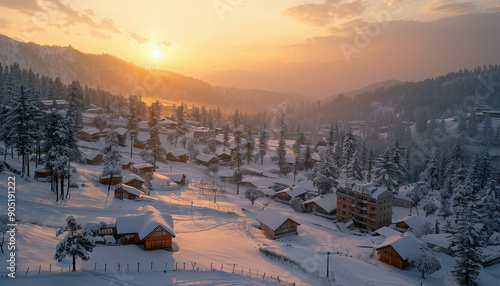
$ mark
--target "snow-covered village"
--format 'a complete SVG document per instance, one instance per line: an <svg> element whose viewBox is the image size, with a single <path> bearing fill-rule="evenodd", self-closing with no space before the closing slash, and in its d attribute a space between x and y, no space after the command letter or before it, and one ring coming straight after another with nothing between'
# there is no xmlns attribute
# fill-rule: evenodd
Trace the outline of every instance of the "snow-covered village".
<svg viewBox="0 0 500 286"><path fill-rule="evenodd" d="M102 4L94 1L35 0L14 2L0 1L0 176L0 285L333 285L337 286L430 285L500 285L500 55L500 6L489 1L379 1L295 1L275 3L217 0L195 11L186 3L155 2ZM182 19L187 23L170 32Z"/></svg>

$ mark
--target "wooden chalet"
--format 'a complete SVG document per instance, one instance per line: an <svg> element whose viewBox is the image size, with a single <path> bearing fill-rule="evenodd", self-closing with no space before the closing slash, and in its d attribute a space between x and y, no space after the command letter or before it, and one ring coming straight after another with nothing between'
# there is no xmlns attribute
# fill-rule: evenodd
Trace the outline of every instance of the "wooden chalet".
<svg viewBox="0 0 500 286"><path fill-rule="evenodd" d="M402 230L408 230L413 229L411 230L416 230L420 228L424 225L425 222L422 217L421 217L417 215L411 215L413 216L408 216L394 222L396 224L396 228Z"/></svg>
<svg viewBox="0 0 500 286"><path fill-rule="evenodd" d="M95 142L99 140L101 136L101 134L100 130L94 127L93 127L91 128L90 128L82 130L79 131L75 134L78 139L89 142Z"/></svg>
<svg viewBox="0 0 500 286"><path fill-rule="evenodd" d="M116 132L117 132L117 136L119 140L120 143L120 141L124 142L127 138L128 129L127 131L127 129L123 127L120 127L113 130Z"/></svg>
<svg viewBox="0 0 500 286"><path fill-rule="evenodd" d="M149 186L148 186L151 191L156 192L173 191L180 190L180 186L176 183L170 178L166 176L156 173L155 173L151 179L149 181Z"/></svg>
<svg viewBox="0 0 500 286"><path fill-rule="evenodd" d="M96 150L91 150L90 152L84 155L84 159L85 159L88 165L98 165L102 163L103 161L103 155L100 151Z"/></svg>
<svg viewBox="0 0 500 286"><path fill-rule="evenodd" d="M34 179L38 181L46 181L50 180L50 175L51 177L50 171L48 171L44 168L37 168L35 171L34 175Z"/></svg>
<svg viewBox="0 0 500 286"><path fill-rule="evenodd" d="M196 162L201 165L208 166L212 164L217 164L218 162L218 161L217 157L207 154L201 153L196 157Z"/></svg>
<svg viewBox="0 0 500 286"><path fill-rule="evenodd" d="M413 236L409 235L404 236L400 235L396 235L388 238L379 246L376 249L380 261L400 269L406 268L409 264L408 258L415 252L420 250L421 246L420 244Z"/></svg>
<svg viewBox="0 0 500 286"><path fill-rule="evenodd" d="M219 178L222 182L235 183L236 183L236 179L234 176L234 171L230 170L223 170L219 172L217 174Z"/></svg>
<svg viewBox="0 0 500 286"><path fill-rule="evenodd" d="M252 187L258 189L258 188L263 186L264 187L273 188L276 184L267 178L251 177L247 177L249 178L245 178L240 182L240 186L245 186Z"/></svg>
<svg viewBox="0 0 500 286"><path fill-rule="evenodd" d="M69 107L69 103L65 100L40 100L39 103L39 107L44 110L48 110L52 108L54 108L58 110L62 110L70 108Z"/></svg>
<svg viewBox="0 0 500 286"><path fill-rule="evenodd" d="M184 174L178 173L166 173L165 176L166 176L172 180L174 182L181 186L184 186L186 183L186 177Z"/></svg>
<svg viewBox="0 0 500 286"><path fill-rule="evenodd" d="M146 143L137 139L138 138L134 138L134 139L133 147L136 148L141 149L145 149L146 145Z"/></svg>
<svg viewBox="0 0 500 286"><path fill-rule="evenodd" d="M122 178L122 183L135 188L139 189L143 189L143 183L145 182L142 178L137 175L133 174L129 174Z"/></svg>
<svg viewBox="0 0 500 286"><path fill-rule="evenodd" d="M124 178L120 175L117 175L112 177L110 176L102 176L100 173L99 178L99 183L106 185L110 185L108 184L114 185L119 184L122 182L122 178Z"/></svg>
<svg viewBox="0 0 500 286"><path fill-rule="evenodd" d="M125 199L129 199L134 200L138 198L144 194L143 192L131 186L129 186L124 184L115 189L114 193L114 197L121 200Z"/></svg>
<svg viewBox="0 0 500 286"><path fill-rule="evenodd" d="M232 159L231 151L230 149L225 147L226 146L223 146L216 149L216 155L219 160L226 161L231 161Z"/></svg>
<svg viewBox="0 0 500 286"><path fill-rule="evenodd" d="M264 186L262 186L257 189L262 197L265 197L270 199L274 199L276 194L276 193L273 188L269 188Z"/></svg>
<svg viewBox="0 0 500 286"><path fill-rule="evenodd" d="M144 206L137 215L132 216L120 217L116 219L116 232L120 242L123 244L143 244L146 250L150 250L168 248L172 248L172 239L175 235L173 228L173 221L170 215L161 214L158 210L151 206Z"/></svg>
<svg viewBox="0 0 500 286"><path fill-rule="evenodd" d="M167 129L173 130L177 128L177 122L164 118L158 124L163 127Z"/></svg>
<svg viewBox="0 0 500 286"><path fill-rule="evenodd" d="M280 191L276 193L275 197L280 200L288 202L289 201L293 198L298 197L299 197L303 200L305 200L305 195L307 192L307 190L303 188L299 187L293 187L295 188L291 188Z"/></svg>
<svg viewBox="0 0 500 286"><path fill-rule="evenodd" d="M260 223L260 227L270 238L274 239L289 235L297 235L298 233L297 228L300 224L288 217L268 207L259 214L256 219Z"/></svg>
<svg viewBox="0 0 500 286"><path fill-rule="evenodd" d="M100 107L96 107L98 108L92 108L87 110L87 113L94 114L101 114L105 111Z"/></svg>
<svg viewBox="0 0 500 286"><path fill-rule="evenodd" d="M193 138L200 141L204 141L206 140L214 133L212 132L206 128L199 127L199 128L193 130Z"/></svg>
<svg viewBox="0 0 500 286"><path fill-rule="evenodd" d="M130 163L122 163L122 170L129 169L130 169L133 164L133 162L128 162Z"/></svg>
<svg viewBox="0 0 500 286"><path fill-rule="evenodd" d="M308 200L303 203L305 207L308 212L319 213L327 215L336 215L337 205L337 195L332 193L333 194L327 194L316 197L310 200Z"/></svg>
<svg viewBox="0 0 500 286"><path fill-rule="evenodd" d="M452 248L454 245L453 238L453 234L449 233L441 233L439 234L427 234L424 240L429 248L438 248L443 252L450 255L454 253Z"/></svg>
<svg viewBox="0 0 500 286"><path fill-rule="evenodd" d="M187 162L189 158L189 152L186 150L182 148L181 149L177 149L169 152L166 154L166 159L170 161L185 162Z"/></svg>
<svg viewBox="0 0 500 286"><path fill-rule="evenodd" d="M143 172L152 172L154 167L153 166L152 164L147 163L143 163L141 164L133 165L133 169L134 168Z"/></svg>

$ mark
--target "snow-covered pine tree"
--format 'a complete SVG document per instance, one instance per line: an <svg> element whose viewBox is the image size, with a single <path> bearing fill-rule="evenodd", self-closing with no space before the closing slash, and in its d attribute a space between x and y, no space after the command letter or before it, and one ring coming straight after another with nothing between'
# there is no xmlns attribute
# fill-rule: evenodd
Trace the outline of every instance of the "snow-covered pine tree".
<svg viewBox="0 0 500 286"><path fill-rule="evenodd" d="M84 92L78 81L73 81L68 87L68 99L69 107L68 111L74 119L76 130L81 129L82 119L81 111L83 111L85 106Z"/></svg>
<svg viewBox="0 0 500 286"><path fill-rule="evenodd" d="M121 155L118 139L118 134L115 130L108 133L105 139L105 146L102 150L103 155L104 167L102 173L102 177L110 177L110 183L108 186L108 193L109 193L111 182L113 177L120 176L122 171L122 153Z"/></svg>
<svg viewBox="0 0 500 286"><path fill-rule="evenodd" d="M370 150L367 161L366 174L366 182L372 182L373 168L373 152L374 151Z"/></svg>
<svg viewBox="0 0 500 286"><path fill-rule="evenodd" d="M251 129L249 129L246 138L245 149L245 153L244 155L247 162L247 165L251 165L250 164L253 158L253 155L255 147L255 142Z"/></svg>
<svg viewBox="0 0 500 286"><path fill-rule="evenodd" d="M398 192L399 186L404 182L405 174L404 169L400 169L402 165L395 161L395 159L397 156L394 151L394 147L392 148L388 147L379 157L376 162L373 175L375 184L379 186L384 187L393 192Z"/></svg>
<svg viewBox="0 0 500 286"><path fill-rule="evenodd" d="M238 109L236 109L233 119L233 128L236 129L239 127L240 123L240 118Z"/></svg>
<svg viewBox="0 0 500 286"><path fill-rule="evenodd" d="M351 160L347 165L345 171L345 177L349 180L357 180L363 182L364 178L362 170L362 165L359 157L360 157L357 151L356 150L352 156Z"/></svg>
<svg viewBox="0 0 500 286"><path fill-rule="evenodd" d="M487 182L481 197L478 202L479 213L483 214L482 215L482 221L488 229L489 234L500 231L500 199L499 195L496 190L496 185L495 181L491 178Z"/></svg>
<svg viewBox="0 0 500 286"><path fill-rule="evenodd" d="M143 157L145 156L144 152L149 152L149 156L152 160L153 167L153 171L157 170L156 169L156 161L165 158L166 154L166 150L162 145L159 136L159 125L161 110L161 104L158 100L152 104L149 110L150 113L148 122L150 138L146 142L146 146L145 150L140 153L143 153Z"/></svg>
<svg viewBox="0 0 500 286"><path fill-rule="evenodd" d="M311 169L313 168L315 163L313 159L312 158L312 148L309 139L306 142L306 147L303 156L303 167L304 167L306 171Z"/></svg>
<svg viewBox="0 0 500 286"><path fill-rule="evenodd" d="M229 147L229 133L230 129L229 124L226 124L223 129L223 144L225 147Z"/></svg>
<svg viewBox="0 0 500 286"><path fill-rule="evenodd" d="M127 127L130 139L130 158L132 158L133 154L132 152L133 148L133 144L138 135L138 120L137 105L136 100L137 102L137 97L133 96L129 96L129 114L128 118Z"/></svg>
<svg viewBox="0 0 500 286"><path fill-rule="evenodd" d="M197 156L201 153L200 152L195 143L195 140L192 138L188 140L187 149L189 153L189 156L192 162L196 161Z"/></svg>
<svg viewBox="0 0 500 286"><path fill-rule="evenodd" d="M304 201L299 197L294 197L289 202L289 204L292 208L294 210L297 212L301 212L299 213L305 212L305 207L303 203Z"/></svg>
<svg viewBox="0 0 500 286"><path fill-rule="evenodd" d="M267 129L265 124L263 128L261 128L259 136L259 154L261 162L261 165L263 165L263 159L267 152L268 144L268 133Z"/></svg>
<svg viewBox="0 0 500 286"><path fill-rule="evenodd" d="M66 90L59 77L56 77L50 89L49 98L50 99L59 100L66 99Z"/></svg>
<svg viewBox="0 0 500 286"><path fill-rule="evenodd" d="M188 131L185 121L184 116L184 105L185 104L181 103L176 110L175 114L175 118L177 123L175 137L175 146L177 146L177 142L179 138L180 137L185 136L185 135Z"/></svg>
<svg viewBox="0 0 500 286"><path fill-rule="evenodd" d="M343 137L342 144L342 152L340 158L341 165L344 169L350 161L351 162L353 155L356 151L356 143L355 138L351 129L347 132L347 134Z"/></svg>
<svg viewBox="0 0 500 286"><path fill-rule="evenodd" d="M315 164L311 174L312 178L313 184L318 190L318 195L329 193L332 188L338 185L338 173L331 149L327 149L320 157L320 161Z"/></svg>
<svg viewBox="0 0 500 286"><path fill-rule="evenodd" d="M337 124L334 125L333 122L330 126L328 142L329 147L332 148L333 148L336 143L338 136L339 138L339 133Z"/></svg>
<svg viewBox="0 0 500 286"><path fill-rule="evenodd" d="M485 234L483 233L481 221L480 219L481 215L478 210L474 196L469 196L469 199L465 205L459 210L457 226L455 227L453 239L456 248L455 253L455 258L456 264L455 268L452 272L460 285L475 285L477 280L479 279L479 275L482 268L481 262L482 247L484 246L485 238Z"/></svg>
<svg viewBox="0 0 500 286"><path fill-rule="evenodd" d="M470 176L467 176L465 180L459 184L457 186L454 190L454 192L452 198L452 204L454 211L457 215L457 219L460 212L460 210L464 209L467 205L469 203L468 201L473 192L473 185L471 181Z"/></svg>
<svg viewBox="0 0 500 286"><path fill-rule="evenodd" d="M288 135L288 123L287 123L285 114L282 114L282 116L280 120L280 139L286 139Z"/></svg>
<svg viewBox="0 0 500 286"><path fill-rule="evenodd" d="M494 142L495 135L494 130L492 125L492 121L489 112L484 119L483 121L482 138L482 142L485 146L489 148Z"/></svg>
<svg viewBox="0 0 500 286"><path fill-rule="evenodd" d="M72 263L73 267L72 271L76 271L76 258L78 257L85 261L89 260L90 254L95 246L93 239L90 234L87 230L82 230L81 224L78 224L73 216L69 216L66 221L67 221L67 225L62 229L58 230L56 233L56 237L66 232L68 233L62 241L57 245L55 254L54 259L60 262L68 255L72 257Z"/></svg>
<svg viewBox="0 0 500 286"><path fill-rule="evenodd" d="M474 110L473 112L471 112L469 117L467 121L467 135L471 137L473 137L477 134L478 128L478 119Z"/></svg>
<svg viewBox="0 0 500 286"><path fill-rule="evenodd" d="M285 171L286 170L285 165L287 164L286 159L286 144L284 139L280 138L278 142L278 146L276 149L276 155L272 158L279 168L280 178Z"/></svg>
<svg viewBox="0 0 500 286"><path fill-rule="evenodd" d="M427 161L427 163L424 170L423 171L420 175L419 180L428 184L431 190L432 191L439 188L439 176L439 164L437 156L437 150L438 149L434 148Z"/></svg>
<svg viewBox="0 0 500 286"><path fill-rule="evenodd" d="M241 150L241 140L242 142L241 133L238 131L237 130L234 134L235 147L232 151L232 163L236 165L238 172L236 173L240 173L240 166L243 165L243 156Z"/></svg>
<svg viewBox="0 0 500 286"><path fill-rule="evenodd" d="M259 192L258 190L254 188L249 188L245 193L245 197L250 201L253 206L256 199L257 200L260 196Z"/></svg>

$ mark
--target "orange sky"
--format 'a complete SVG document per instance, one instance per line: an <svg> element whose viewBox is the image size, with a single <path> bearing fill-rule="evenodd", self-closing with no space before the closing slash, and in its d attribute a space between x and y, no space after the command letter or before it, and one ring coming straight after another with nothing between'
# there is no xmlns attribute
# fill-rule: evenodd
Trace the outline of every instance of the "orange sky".
<svg viewBox="0 0 500 286"><path fill-rule="evenodd" d="M432 22L444 17L500 11L500 6L496 0L372 0L322 0L310 1L288 0L167 0L163 1L147 0L89 0L85 1L65 0L0 0L0 33L19 40L51 45L72 46L81 51L91 53L108 53L143 67L166 69L192 75L219 69L229 70L260 61L299 62L317 63L340 60L355 58L378 51L383 43L374 41L368 48L356 46L354 34L370 29L369 23L402 20L408 23ZM151 55L154 49L161 51L161 56L156 59ZM324 44L333 38L337 39L332 43ZM387 39L387 44L395 39ZM357 50L352 51L353 44Z"/></svg>

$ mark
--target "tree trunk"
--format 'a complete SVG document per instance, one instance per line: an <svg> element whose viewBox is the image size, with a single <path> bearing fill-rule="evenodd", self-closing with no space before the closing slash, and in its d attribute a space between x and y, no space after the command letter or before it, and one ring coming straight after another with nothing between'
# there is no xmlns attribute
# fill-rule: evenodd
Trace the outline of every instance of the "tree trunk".
<svg viewBox="0 0 500 286"><path fill-rule="evenodd" d="M30 177L30 154L28 154L27 157L27 176Z"/></svg>
<svg viewBox="0 0 500 286"><path fill-rule="evenodd" d="M133 154L132 155L133 147L133 138L134 140L133 136L130 136L130 142L131 140L130 146L131 144L130 153L130 158L132 158Z"/></svg>
<svg viewBox="0 0 500 286"><path fill-rule="evenodd" d="M426 272L422 272L421 278L424 279L425 279L424 275L425 273Z"/></svg>
<svg viewBox="0 0 500 286"><path fill-rule="evenodd" d="M110 175L110 177L108 187L108 195L109 195L111 183L112 181L113 175Z"/></svg>
<svg viewBox="0 0 500 286"><path fill-rule="evenodd" d="M72 257L73 266L73 270L71 271L76 272L76 258L74 254Z"/></svg>
<svg viewBox="0 0 500 286"><path fill-rule="evenodd" d="M25 161L26 155L23 154L22 157L22 173L24 176L25 170Z"/></svg>
<svg viewBox="0 0 500 286"><path fill-rule="evenodd" d="M55 192L56 194L56 202L60 201L59 200L59 196L58 183L57 175L55 176L54 177Z"/></svg>
<svg viewBox="0 0 500 286"><path fill-rule="evenodd" d="M61 191L60 189L61 193L61 200L64 200L64 176L65 175L61 176L60 185Z"/></svg>

